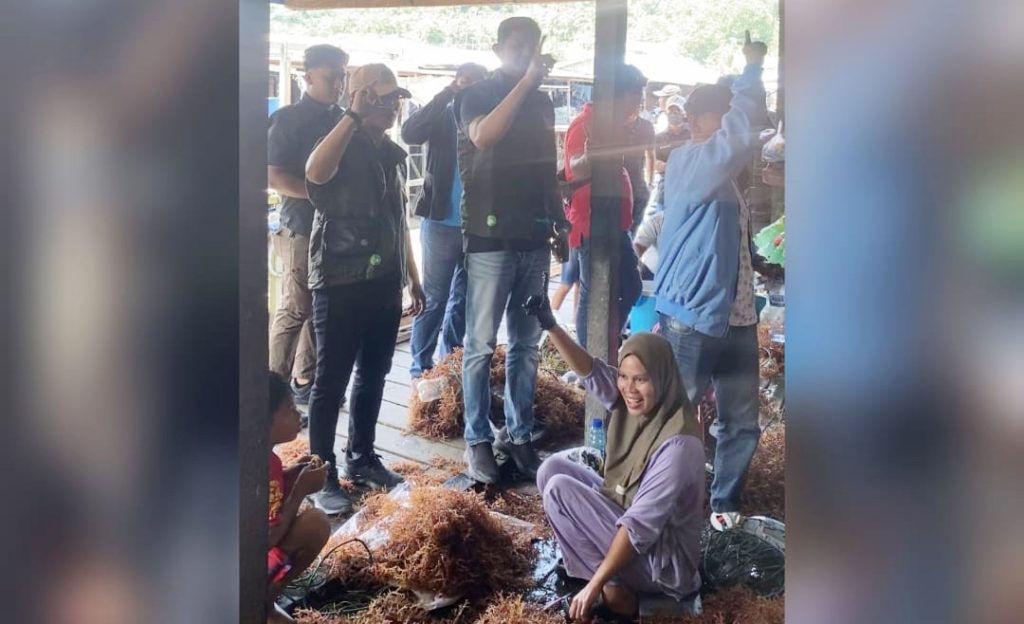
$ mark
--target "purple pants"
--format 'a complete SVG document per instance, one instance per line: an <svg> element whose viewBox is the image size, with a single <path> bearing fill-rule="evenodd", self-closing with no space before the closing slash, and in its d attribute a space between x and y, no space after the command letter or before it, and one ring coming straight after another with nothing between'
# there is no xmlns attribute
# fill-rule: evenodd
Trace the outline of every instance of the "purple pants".
<svg viewBox="0 0 1024 624"><path fill-rule="evenodd" d="M563 555L564 565L569 576L586 580L591 579L605 557L618 530L616 523L625 511L600 493L602 478L594 471L573 462L559 453L545 460L538 470L537 483L543 497L543 506ZM636 592L661 593L661 589L654 583L649 556L637 556L615 576L617 581Z"/></svg>

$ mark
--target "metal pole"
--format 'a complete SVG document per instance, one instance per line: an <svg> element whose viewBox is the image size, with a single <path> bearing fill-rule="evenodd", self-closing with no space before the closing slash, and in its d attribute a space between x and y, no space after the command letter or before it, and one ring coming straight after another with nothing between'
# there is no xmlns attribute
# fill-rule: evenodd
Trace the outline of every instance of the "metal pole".
<svg viewBox="0 0 1024 624"><path fill-rule="evenodd" d="M269 433L267 370L268 335L267 283L266 174L266 84L267 76L269 5L265 0L243 0L239 6L239 273L238 308L239 320L239 590L239 622L243 624L266 624L268 528L267 524ZM284 56L281 65L288 65Z"/></svg>
<svg viewBox="0 0 1024 624"><path fill-rule="evenodd" d="M619 254L618 240L621 235L619 216L622 192L621 169L621 157L596 158L592 164L590 263L589 277L588 326L578 330L587 332L588 351L595 356L613 362L617 351L620 322L617 305ZM596 0L596 19L594 109L595 118L592 133L592 147L608 146L614 138L612 102L615 90L615 67L624 62L627 25L627 0ZM606 410L588 395L586 413L588 422L595 418L603 418Z"/></svg>

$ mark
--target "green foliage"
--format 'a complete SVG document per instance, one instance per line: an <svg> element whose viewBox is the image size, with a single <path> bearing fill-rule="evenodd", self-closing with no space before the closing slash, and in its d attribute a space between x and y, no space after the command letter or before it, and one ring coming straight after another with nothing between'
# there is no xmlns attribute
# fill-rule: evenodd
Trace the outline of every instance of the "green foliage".
<svg viewBox="0 0 1024 624"><path fill-rule="evenodd" d="M271 25L274 32L342 39L347 34L372 34L401 37L445 46L487 51L493 43L498 23L510 15L527 15L537 20L547 37L545 50L562 59L578 59L593 54L595 9L594 2L572 2L558 4L461 6L424 8L342 9L311 11L293 11L278 5L271 5ZM749 29L753 37L767 42L772 53L778 50L778 0L631 0L629 6L629 41L667 44L680 55L722 72L735 70L736 52L742 44L745 29Z"/></svg>

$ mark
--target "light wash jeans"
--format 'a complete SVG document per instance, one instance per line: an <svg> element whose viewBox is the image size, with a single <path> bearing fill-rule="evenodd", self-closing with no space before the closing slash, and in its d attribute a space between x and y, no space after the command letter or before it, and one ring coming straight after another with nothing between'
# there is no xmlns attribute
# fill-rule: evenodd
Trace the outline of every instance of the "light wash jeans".
<svg viewBox="0 0 1024 624"><path fill-rule="evenodd" d="M714 476L711 488L711 508L717 512L734 512L740 510L740 500L750 462L757 448L760 436L758 384L759 370L756 326L730 326L726 335L720 338L708 336L664 314L660 314L660 333L671 343L691 404L697 405L710 383L714 385L717 407L717 417L710 430L717 442L714 458Z"/></svg>
<svg viewBox="0 0 1024 624"><path fill-rule="evenodd" d="M434 356L440 331L442 340L442 356L463 345L466 323L465 319L466 277L462 247L463 241L461 229L424 219L421 223L421 240L423 253L422 280L426 301L424 311L413 320L411 343L412 364L410 368L410 376L415 379L434 366Z"/></svg>
<svg viewBox="0 0 1024 624"><path fill-rule="evenodd" d="M543 276L550 266L550 250L546 247L534 251L524 252L503 251L470 253L465 256L468 281L466 310L467 324L463 370L463 390L465 405L465 439L468 446L495 441L489 418L491 401L490 368L499 326L504 312L509 336L504 395L504 410L509 434L513 443L522 444L530 440L533 426L533 404L539 359L538 346L542 330L537 319L525 313L522 306L529 295L542 294L544 289Z"/></svg>

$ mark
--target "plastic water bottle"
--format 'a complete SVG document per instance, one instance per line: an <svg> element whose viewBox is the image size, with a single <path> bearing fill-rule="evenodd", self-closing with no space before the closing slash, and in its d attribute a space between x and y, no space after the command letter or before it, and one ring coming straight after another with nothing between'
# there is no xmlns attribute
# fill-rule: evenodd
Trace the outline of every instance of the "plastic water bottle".
<svg viewBox="0 0 1024 624"><path fill-rule="evenodd" d="M592 421L587 437L587 446L596 450L604 457L606 445L606 436L602 419L596 418Z"/></svg>

